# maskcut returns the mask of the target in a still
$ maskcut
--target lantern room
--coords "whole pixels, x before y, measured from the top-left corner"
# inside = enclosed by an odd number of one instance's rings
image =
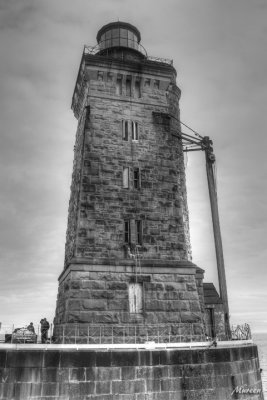
[[[137,51],[142,54],[146,56],[146,51],[140,43],[141,37],[140,33],[138,29],[132,25],[128,23],[118,21],[118,22],[109,23],[101,28],[96,36],[99,48],[99,53],[104,54],[108,52],[113,48],[125,48]]]

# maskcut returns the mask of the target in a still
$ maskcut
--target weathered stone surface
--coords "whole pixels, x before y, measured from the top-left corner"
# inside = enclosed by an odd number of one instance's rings
[[[122,282],[108,282],[107,285],[107,289],[110,290],[115,290],[113,291],[120,290],[127,290],[128,286],[126,283]]]
[[[202,350],[130,350],[126,351],[116,350],[109,351],[75,350],[42,350],[38,352],[38,358],[41,368],[35,365],[36,358],[35,351],[23,351],[17,359],[17,350],[5,350],[3,369],[8,379],[2,379],[0,391],[0,399],[13,398],[20,400],[39,398],[45,397],[59,400],[63,397],[77,399],[87,397],[93,400],[110,400],[133,399],[180,399],[186,398],[202,400],[210,399],[215,400],[230,399],[232,390],[232,376],[236,385],[245,385],[261,390],[261,385],[256,346],[247,347],[214,349],[206,350],[204,354]],[[262,393],[253,396],[254,399],[263,400]],[[19,360],[19,365],[11,366],[11,360]],[[34,383],[29,382],[29,376],[35,377]]]
[[[185,312],[181,312],[181,321],[184,322],[188,323],[201,321],[201,314],[199,313]]]
[[[85,289],[102,290],[103,290],[107,287],[106,286],[105,282],[101,281],[97,281],[83,280],[82,283],[82,288]]]
[[[104,300],[98,299],[100,300],[91,299],[89,300],[84,300],[83,303],[83,308],[85,309],[96,310],[94,311],[100,310],[102,311],[107,309],[107,302]]]

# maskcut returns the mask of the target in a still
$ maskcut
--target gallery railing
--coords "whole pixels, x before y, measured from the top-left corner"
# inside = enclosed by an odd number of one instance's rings
[[[142,45],[135,42],[132,46],[127,46],[136,49],[137,50],[143,54],[145,60],[157,62],[166,64],[171,65],[173,65],[173,60],[166,58],[156,57],[147,55],[146,51]],[[97,54],[102,50],[104,49],[103,45],[100,44],[93,46],[84,45],[84,54],[96,55]]]
[[[188,342],[205,341],[205,335],[199,324],[192,324],[154,325],[89,325],[85,326],[81,324],[61,326],[56,325],[54,332],[55,337],[54,342],[65,343],[76,343],[99,344],[103,344],[107,343],[111,344],[144,343],[150,342],[161,343]]]
[[[252,336],[250,327],[248,324],[244,324],[242,325],[233,325],[231,328],[231,340],[247,340],[252,339]]]
[[[219,341],[226,340],[224,335],[217,334],[215,338],[209,337],[206,333],[209,329],[204,332],[200,324],[196,323],[177,323],[179,324],[159,325],[143,325],[139,324],[131,325],[92,325],[78,324],[58,325],[54,326],[51,324],[49,330],[44,334],[41,330],[40,325],[36,325],[34,332],[29,332],[26,327],[16,328],[13,326],[3,326],[0,330],[0,342],[13,343],[50,343],[73,344],[79,343],[90,344],[134,344],[151,342],[160,343],[179,343],[202,342],[215,339]],[[249,324],[240,325],[232,326],[231,331],[231,338],[227,340],[248,340],[252,338]]]

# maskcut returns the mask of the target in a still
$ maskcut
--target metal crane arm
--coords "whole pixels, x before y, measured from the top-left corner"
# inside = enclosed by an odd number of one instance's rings
[[[226,280],[221,233],[219,218],[218,202],[214,170],[215,156],[213,152],[213,143],[208,136],[202,137],[198,137],[182,133],[180,134],[184,148],[184,152],[194,151],[198,151],[200,150],[205,151],[206,161],[206,168],[210,202],[215,246],[217,266],[220,294],[224,307],[224,315],[225,319],[226,335],[230,338],[229,311]],[[189,142],[193,146],[189,148],[187,146]]]

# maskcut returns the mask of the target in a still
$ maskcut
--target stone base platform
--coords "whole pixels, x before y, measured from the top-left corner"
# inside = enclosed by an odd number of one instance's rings
[[[57,341],[63,342],[68,337],[80,336],[79,343],[86,343],[85,336],[89,336],[88,331],[93,332],[92,326],[115,325],[125,326],[134,325],[173,325],[171,332],[172,336],[176,336],[175,325],[184,325],[188,337],[196,336],[194,340],[199,340],[200,335],[205,334],[204,317],[203,271],[191,262],[187,261],[153,260],[142,260],[138,268],[133,260],[127,260],[106,264],[108,260],[97,261],[93,260],[89,265],[80,260],[69,265],[59,278],[59,289],[54,326],[54,335]],[[194,330],[186,329],[189,324]],[[74,331],[79,324],[79,332]],[[75,341],[70,339],[70,343]]]
[[[33,400],[151,400],[211,400],[254,399],[263,400],[257,348],[254,344],[245,346],[231,346],[220,348],[210,348],[204,347],[196,349],[169,348],[165,349],[141,349],[132,345],[127,349],[104,347],[94,349],[84,346],[77,347],[54,345],[33,345],[23,349],[23,344],[15,348],[2,346],[0,350],[0,399]],[[255,394],[242,394],[236,393],[236,387],[238,391],[243,388],[254,390]]]

